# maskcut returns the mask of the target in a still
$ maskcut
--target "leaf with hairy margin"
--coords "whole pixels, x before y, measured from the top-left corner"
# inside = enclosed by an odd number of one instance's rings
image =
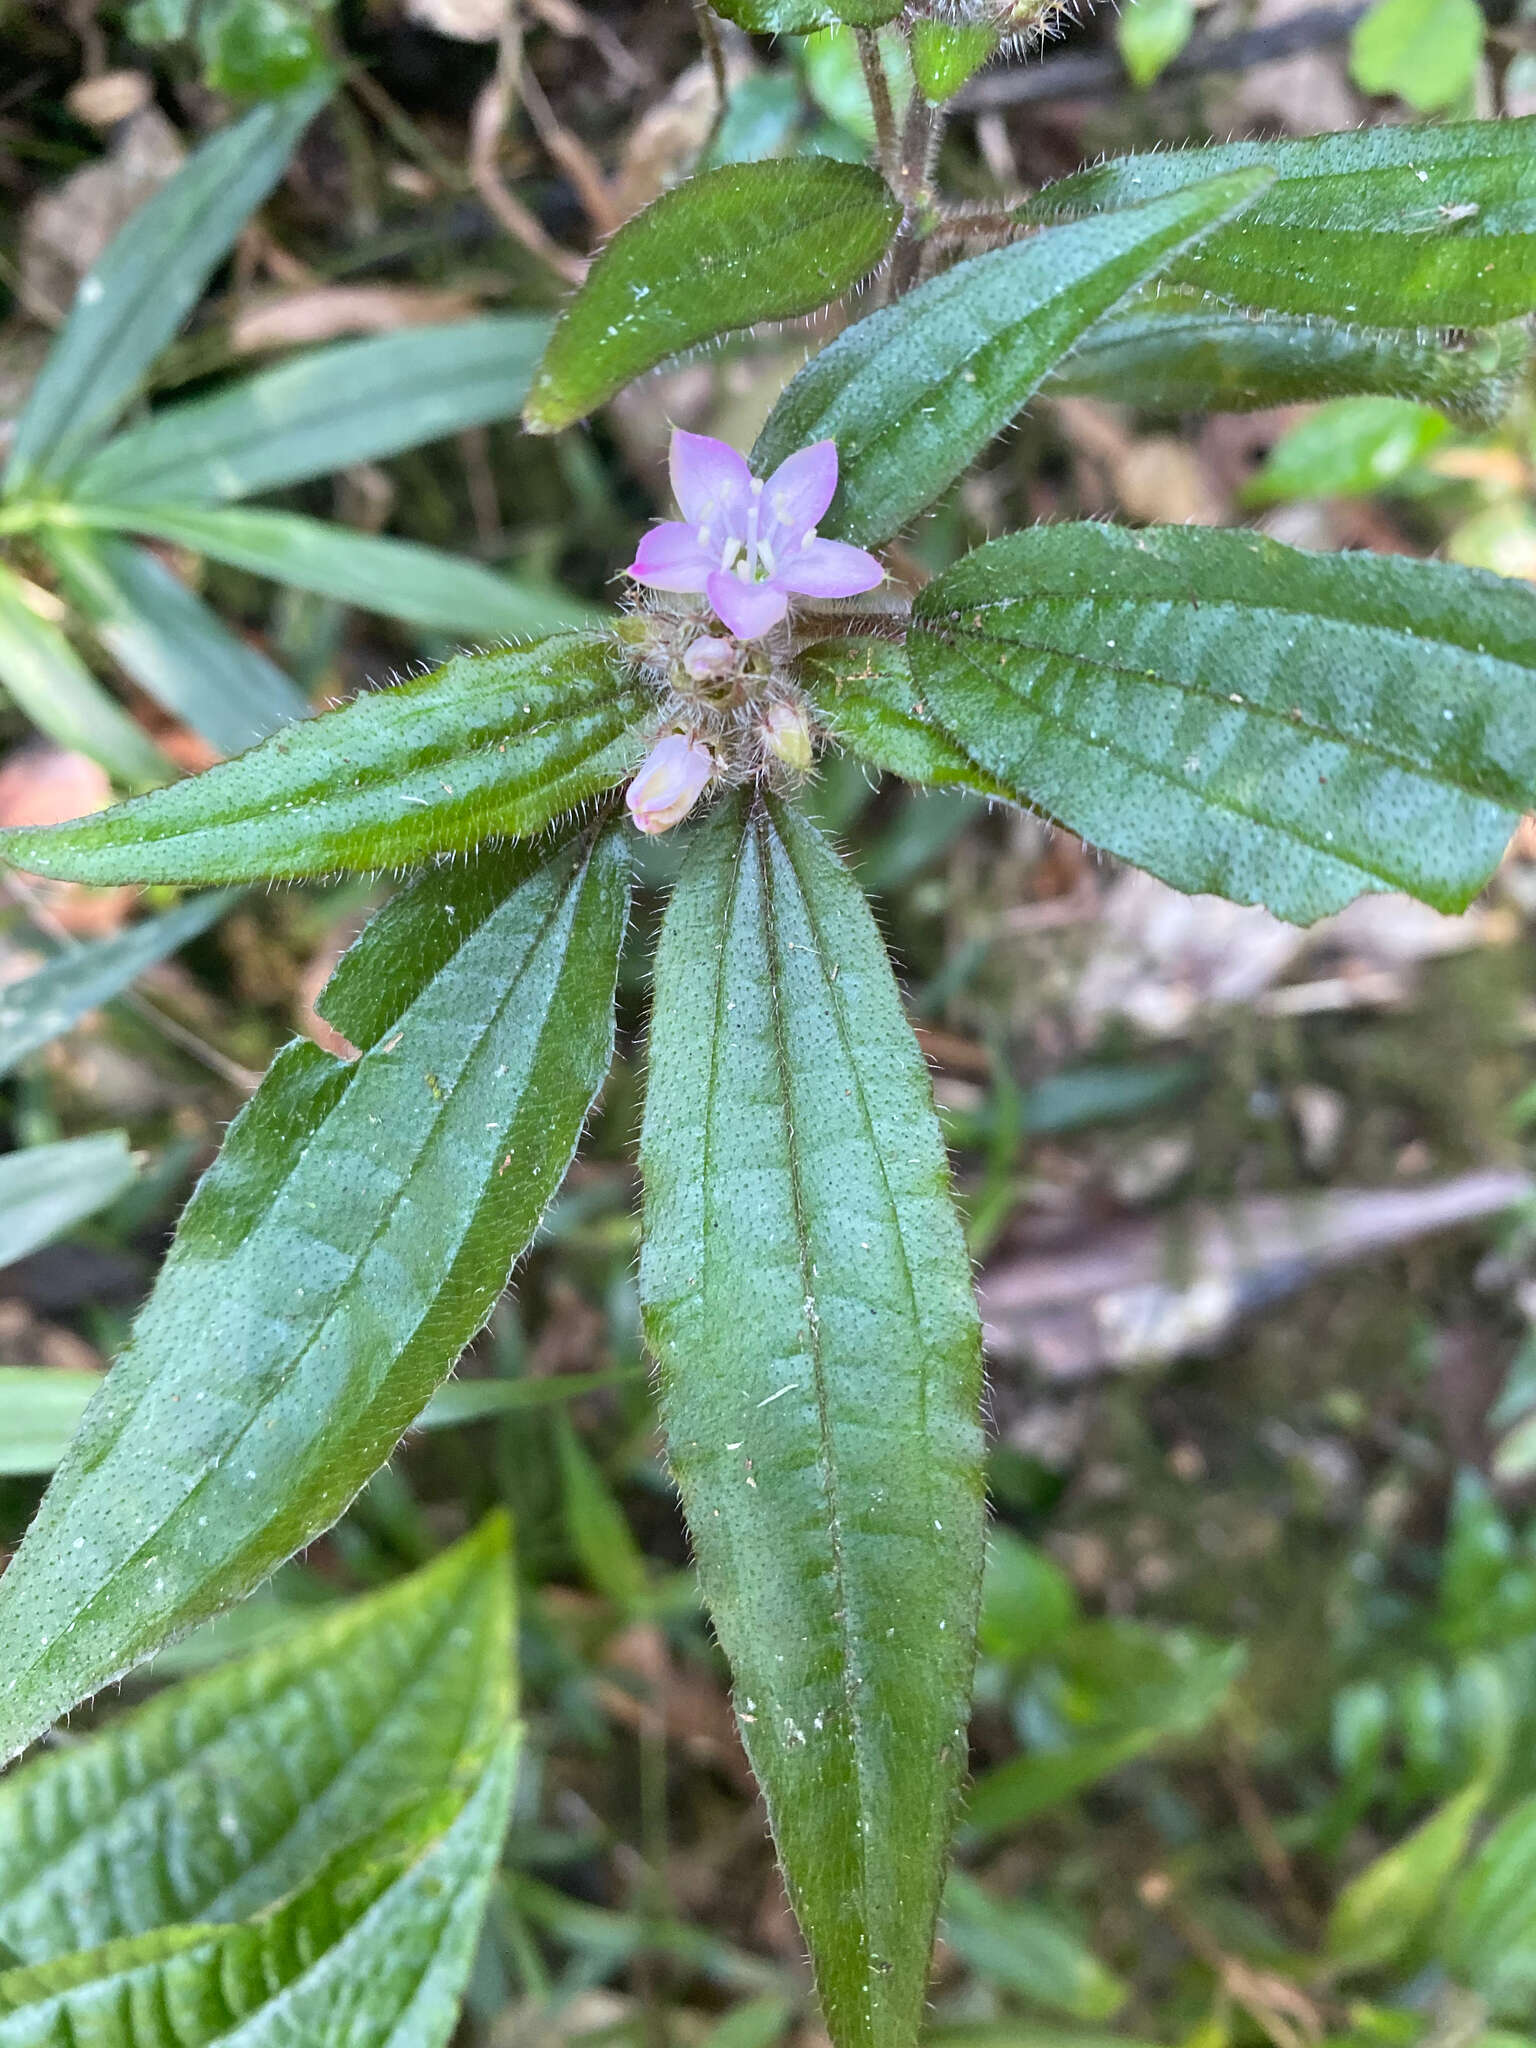
[[[1168,277],[1236,304],[1386,327],[1484,327],[1536,311],[1536,116],[1436,126],[1391,126],[1277,141],[1239,142],[1123,157],[1046,185],[1020,212],[1020,219],[1049,223],[1139,204],[1243,167],[1270,166],[1276,182],[1248,213],[1180,256]]]
[[[344,708],[289,727],[250,752],[166,789],[61,826],[0,832],[0,859],[35,873],[101,883],[129,880],[195,884],[297,876],[410,864],[440,852],[462,852],[493,836],[530,836],[619,782],[638,764],[655,700],[631,680],[606,636],[563,635],[529,647],[455,658],[428,676],[365,694]]]
[[[409,1577],[291,1630],[278,1644],[166,1691],[81,1744],[44,1754],[0,1783],[0,1941],[31,1966],[187,1921],[246,1920],[315,1880],[339,1851],[366,1840],[401,1806],[472,1786],[512,1712],[511,1552],[506,1517],[492,1517],[476,1533]]]
[[[0,1973],[0,2048],[208,2048],[237,2040],[243,2048],[290,2048],[291,2043],[347,2043],[349,2048],[443,2048],[454,2030],[508,1818],[517,1750],[516,1735],[505,1733],[469,1794],[419,1804],[334,1860],[321,1875],[285,1901],[242,1924],[173,1927],[38,1966]]]
[[[150,1301],[87,1414],[0,1586],[0,1757],[16,1752],[56,1716],[247,1591],[333,1521],[392,1448],[488,1314],[565,1172],[612,1055],[615,976],[628,905],[628,855],[617,829],[555,850],[513,849],[430,870],[382,911],[339,966],[318,1007],[361,1054],[349,1063],[300,1041],[280,1054],[194,1195]]]
[[[1127,530],[1085,523],[1035,528],[980,547],[929,585],[917,600],[908,648],[921,716],[972,757],[982,775],[1090,840],[1186,891],[1211,891],[1307,924],[1365,891],[1403,889],[1444,910],[1462,909],[1496,866],[1522,811],[1536,801],[1536,592],[1475,570],[1364,554],[1328,555],[1293,550],[1253,533],[1195,528]]]
[[[795,450],[828,437],[838,443],[840,485],[821,527],[836,538],[868,545],[890,537],[946,490],[991,440],[1004,430],[1056,364],[1092,324],[1212,227],[1247,206],[1273,179],[1265,169],[1248,169],[1137,207],[1049,231],[959,263],[847,329],[808,362],[778,399],[753,452],[753,468],[766,475]]]
[[[1097,323],[1052,374],[1046,395],[1088,395],[1159,412],[1241,411],[1360,395],[1392,396],[1428,403],[1467,426],[1487,427],[1503,416],[1531,355],[1531,340],[1524,323],[1517,322],[1448,340],[1414,331],[1371,329],[1299,316],[1260,314],[1216,305],[1193,294],[1169,293],[1147,298]]]
[[[962,787],[1011,801],[1013,793],[1001,782],[988,783],[969,754],[926,718],[915,699],[907,653],[902,645],[873,638],[845,637],[813,644],[799,658],[797,676],[811,697],[820,726],[834,742],[881,770],[929,787]]]
[[[777,803],[735,798],[697,832],[666,916],[657,961],[641,1161],[646,1189],[640,1288],[672,1459],[716,1627],[733,1669],[736,1708],[814,1966],[831,2035],[840,2048],[908,2048],[918,2028],[965,1735],[983,1544],[979,1331],[925,1066],[903,1013],[884,948],[862,893],[808,821]]]
[[[732,330],[812,312],[855,284],[878,264],[897,226],[901,208],[881,178],[867,167],[816,157],[731,165],[698,174],[653,202],[621,227],[598,255],[585,282],[562,315],[535,376],[523,417],[532,432],[551,433],[581,418],[638,376],[680,352]]]
[[[57,1467],[93,1393],[100,1387],[102,1373],[0,1365],[0,1474],[46,1474]],[[472,1378],[450,1380],[437,1389],[411,1427],[417,1432],[459,1427],[514,1413],[557,1407],[597,1391],[630,1385],[638,1375],[638,1367],[588,1373],[562,1373],[551,1379],[529,1376],[511,1380]]]

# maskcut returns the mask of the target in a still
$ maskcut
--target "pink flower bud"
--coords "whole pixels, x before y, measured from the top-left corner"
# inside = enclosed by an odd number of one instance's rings
[[[765,711],[762,728],[764,744],[782,762],[797,775],[808,775],[813,763],[813,752],[810,726],[805,714],[799,707],[783,702],[773,702]]]
[[[653,836],[669,830],[688,814],[715,771],[715,760],[705,745],[680,733],[667,734],[656,743],[628,788],[626,800],[637,829]]]
[[[688,676],[696,682],[705,683],[722,680],[734,674],[738,666],[740,655],[739,642],[718,636],[704,636],[694,641],[683,656],[683,667]]]

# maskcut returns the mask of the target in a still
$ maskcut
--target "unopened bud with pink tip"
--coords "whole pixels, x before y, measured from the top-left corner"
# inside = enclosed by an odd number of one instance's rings
[[[809,773],[813,764],[813,749],[810,725],[804,711],[793,704],[777,701],[768,706],[763,716],[762,731],[764,745],[794,774],[803,776]]]
[[[722,681],[736,673],[740,662],[742,650],[739,643],[734,640],[718,636],[703,636],[693,641],[683,656],[683,668],[692,681],[703,683]]]
[[[637,829],[651,836],[671,829],[689,813],[713,775],[717,765],[708,747],[682,733],[669,733],[656,743],[630,785],[625,798]]]

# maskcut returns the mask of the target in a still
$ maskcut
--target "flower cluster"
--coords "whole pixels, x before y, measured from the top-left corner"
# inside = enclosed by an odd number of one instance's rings
[[[830,439],[791,454],[767,479],[755,477],[740,452],[710,437],[676,430],[670,448],[670,475],[682,519],[659,522],[645,535],[626,573],[638,584],[658,592],[704,598],[725,634],[692,627],[676,655],[676,681],[702,701],[748,698],[756,758],[776,761],[794,777],[808,773],[812,757],[811,727],[803,709],[774,684],[774,664],[746,644],[761,641],[786,619],[793,598],[837,599],[869,592],[885,579],[880,561],[862,549],[820,536],[817,529],[838,487],[838,454]],[[645,833],[662,833],[686,816],[712,779],[726,779],[726,767],[701,731],[679,726],[662,734],[631,784],[627,800],[636,826]]]

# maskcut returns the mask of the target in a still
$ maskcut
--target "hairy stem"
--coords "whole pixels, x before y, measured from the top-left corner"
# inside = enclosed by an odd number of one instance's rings
[[[930,104],[919,90],[914,88],[903,127],[895,188],[904,210],[891,255],[890,289],[894,297],[910,289],[917,280],[920,267],[924,216],[932,205],[931,172],[942,124],[942,110]]]
[[[900,181],[899,151],[895,114],[875,32],[865,28],[855,28],[854,35],[873,113],[880,167],[889,185],[899,193]]]

